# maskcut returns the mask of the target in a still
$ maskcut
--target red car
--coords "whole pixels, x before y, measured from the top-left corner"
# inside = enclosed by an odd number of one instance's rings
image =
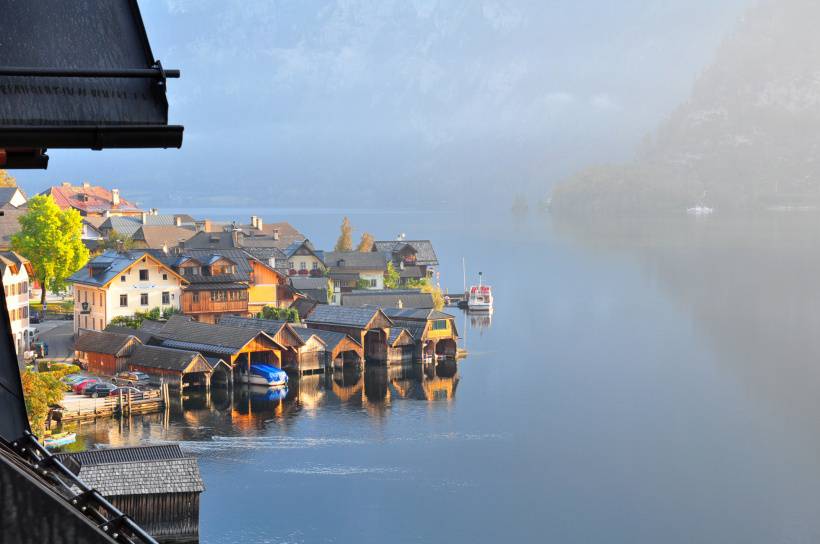
[[[88,378],[88,379],[81,381],[76,384],[72,385],[72,391],[78,394],[82,394],[85,388],[89,385],[95,383],[99,383],[102,381],[98,378]]]

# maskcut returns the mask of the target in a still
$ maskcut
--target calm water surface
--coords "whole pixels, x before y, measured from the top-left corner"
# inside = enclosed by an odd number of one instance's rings
[[[433,239],[442,264],[442,283],[456,291],[462,287],[461,258],[466,257],[469,272],[483,271],[496,290],[496,310],[490,322],[457,316],[470,356],[456,366],[389,368],[309,377],[294,381],[285,399],[266,398],[263,393],[241,390],[232,398],[216,392],[210,400],[192,395],[163,414],[84,424],[79,446],[145,444],[179,440],[186,451],[198,456],[207,490],[202,496],[201,533],[203,542],[370,542],[755,543],[820,541],[820,290],[820,222],[812,216],[765,215],[753,220],[676,218],[660,221],[559,222],[548,217],[482,218],[437,213],[357,213],[350,214],[355,226],[387,238],[399,233]],[[332,246],[341,214],[283,210],[276,215],[309,234],[317,246]],[[238,218],[255,213],[272,221],[274,211],[237,211]]]

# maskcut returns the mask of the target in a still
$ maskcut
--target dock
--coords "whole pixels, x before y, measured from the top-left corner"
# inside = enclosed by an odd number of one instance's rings
[[[139,399],[133,399],[130,394],[111,397],[95,398],[82,397],[78,395],[66,396],[59,404],[62,409],[62,422],[75,421],[100,417],[110,417],[142,413],[158,412],[163,410],[169,398],[168,385],[164,384],[161,389],[145,391]]]

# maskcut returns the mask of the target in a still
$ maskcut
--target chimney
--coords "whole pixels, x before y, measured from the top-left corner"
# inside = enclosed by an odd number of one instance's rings
[[[162,252],[166,255],[170,254],[169,253],[169,248],[167,244],[167,242],[163,242],[162,247]]]
[[[181,227],[182,225],[182,218],[179,216],[175,216],[174,219],[174,223],[176,227]]]
[[[256,229],[257,227],[257,216],[253,215],[252,215],[250,219],[250,225],[252,229]]]
[[[71,188],[71,183],[65,181],[61,183],[61,186],[64,188]]]
[[[274,229],[273,232],[273,239],[277,241],[280,239],[279,233],[279,229]]]
[[[150,210],[150,214],[154,216],[157,216],[158,214],[158,209],[156,208],[151,208]]]
[[[118,189],[112,189],[111,193],[112,197],[112,204],[117,207],[120,203],[120,194]],[[86,182],[82,185],[86,188]]]
[[[141,211],[141,222],[144,226],[147,222],[147,219],[148,213],[143,211],[142,213]]]
[[[263,221],[261,217],[257,217],[256,220],[256,228],[261,231],[263,230]]]
[[[402,309],[403,307],[403,303],[401,299],[398,299],[397,306],[398,309]]]
[[[85,190],[87,190],[91,188],[91,186],[90,182],[86,181],[85,180],[82,184],[82,188]]]

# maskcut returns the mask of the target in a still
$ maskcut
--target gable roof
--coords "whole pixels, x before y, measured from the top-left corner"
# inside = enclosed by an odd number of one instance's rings
[[[388,346],[395,347],[398,345],[408,345],[414,343],[414,337],[407,329],[400,327],[392,327],[387,342]]]
[[[261,334],[274,343],[276,342],[267,334],[255,329],[228,326],[219,324],[214,325],[197,322],[185,316],[175,315],[170,318],[156,335],[163,339],[162,346],[212,353],[232,354],[240,350],[252,340]]]
[[[12,251],[4,251],[0,253],[0,274],[4,273],[7,268],[11,268],[13,273],[17,274],[21,269],[25,269],[29,276],[33,275],[33,271],[31,263],[28,260],[17,253]]]
[[[80,330],[79,337],[75,343],[75,351],[90,353],[98,353],[118,356],[130,342],[135,341],[141,343],[139,339],[134,335],[128,335],[105,331],[85,330]]]
[[[301,320],[304,321],[320,303],[316,300],[300,297],[298,297],[291,303],[290,308],[296,309],[299,315]]]
[[[365,290],[361,291],[355,291],[341,294],[341,305],[349,307],[363,307],[365,306],[397,309],[401,303],[402,308],[416,308],[433,309],[435,305],[432,295],[429,293],[423,293],[417,290],[396,290],[368,291]]]
[[[79,464],[85,466],[100,464],[177,459],[186,458],[178,444],[169,444],[167,445],[145,446],[114,448],[103,448],[71,453],[55,453],[56,457],[61,460],[70,459]]]
[[[332,271],[349,271],[358,270],[381,271],[386,270],[387,266],[387,258],[383,253],[373,252],[359,252],[355,251],[345,252],[334,252],[325,252],[325,263]]]
[[[299,241],[295,241],[282,250],[287,258],[291,258],[301,249],[303,249],[324,263],[324,251],[315,249],[308,239]]]
[[[57,205],[63,209],[75,208],[83,215],[90,213],[95,214],[102,214],[108,212],[138,213],[142,210],[135,204],[121,197],[118,204],[114,204],[113,191],[106,188],[85,183],[79,186],[75,186],[64,182],[61,186],[51,186],[40,194],[45,195],[51,195]]]
[[[24,191],[19,186],[15,186],[11,187],[0,187],[0,207],[9,206],[13,208],[18,208],[26,205],[28,199]],[[24,202],[19,206],[14,206],[11,202],[18,193],[23,198]]]
[[[166,263],[144,250],[136,250],[121,252],[113,250],[109,250],[91,260],[86,266],[73,274],[68,280],[69,282],[100,287],[104,287],[127,269],[138,262],[144,257],[157,263],[184,283],[189,281],[185,278],[180,276]]]
[[[330,331],[305,327],[294,327],[294,331],[306,342],[313,336],[317,336],[325,344],[326,348],[331,351],[337,347],[339,343],[346,339],[361,347],[361,344],[355,339],[344,333],[335,331]]]
[[[183,350],[157,346],[137,345],[131,354],[128,361],[131,364],[154,368],[183,372],[186,370],[199,359],[202,359],[203,363],[207,363],[199,352]]]
[[[154,337],[150,331],[142,329],[133,329],[128,327],[109,324],[105,327],[104,331],[116,334],[136,336],[143,344],[148,344]]]
[[[114,230],[126,236],[133,237],[141,227],[145,226],[154,227],[170,227],[185,228],[189,234],[189,238],[195,234],[195,223],[190,216],[182,214],[173,215],[161,214],[145,213],[144,216],[111,216],[105,219],[99,224],[99,228],[105,230]],[[180,225],[177,227],[176,218],[180,218]]]
[[[455,316],[433,309],[403,308],[382,308],[385,314],[392,319],[406,319],[423,321],[445,319],[455,319]]]
[[[365,328],[375,319],[380,315],[383,316],[387,323],[391,323],[389,318],[378,308],[357,308],[328,305],[317,305],[309,316],[304,320],[309,324],[324,324],[349,326],[359,328]]]
[[[294,341],[298,344],[304,343],[298,335],[294,331],[295,327],[290,323],[283,321],[253,318],[225,315],[220,318],[220,324],[227,326],[241,328],[245,328],[264,332],[272,337],[284,332],[291,339],[282,341]]]
[[[385,241],[374,241],[373,251],[392,254],[399,251],[403,246],[408,245],[416,251],[416,263],[422,265],[437,265],[438,261],[436,253],[430,240],[397,240]]]
[[[0,248],[7,249],[11,247],[11,237],[21,230],[21,226],[18,219],[27,212],[27,207],[23,206],[19,208],[8,208],[0,211]]]
[[[195,234],[193,230],[183,227],[155,225],[141,225],[133,235],[133,240],[143,242],[149,248],[175,247],[181,241],[185,241]]]

